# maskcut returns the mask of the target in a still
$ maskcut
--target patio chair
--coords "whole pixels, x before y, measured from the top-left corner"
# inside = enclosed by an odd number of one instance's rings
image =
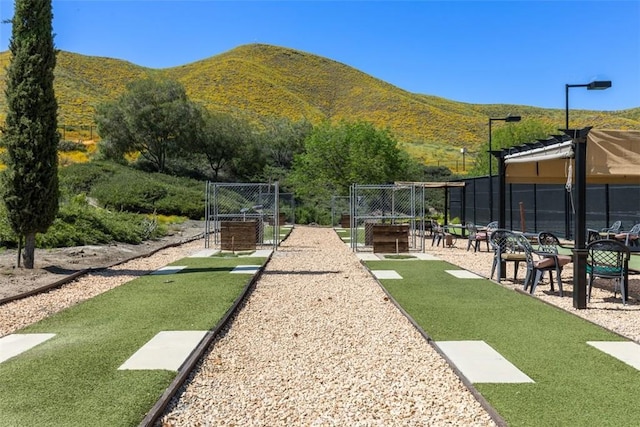
[[[502,265],[511,262],[514,264],[514,281],[516,281],[519,264],[521,262],[526,262],[526,256],[519,242],[518,235],[509,230],[503,229],[497,229],[492,232],[489,238],[489,242],[494,252],[491,273],[491,279],[493,279],[494,272],[497,271],[497,280],[499,284],[502,276]]]
[[[493,221],[488,224],[487,225],[485,228],[488,234],[495,230],[499,228],[499,224],[498,221]]]
[[[619,241],[610,239],[603,239],[592,242],[587,245],[587,259],[586,270],[588,278],[588,302],[590,300],[593,282],[595,278],[613,279],[615,281],[614,286],[614,298],[616,297],[618,287],[620,289],[623,305],[626,305],[628,276],[628,265],[630,257],[630,250],[625,244]]]
[[[606,238],[610,238],[610,236],[614,235],[620,232],[621,226],[621,221],[616,221],[609,227],[601,228],[600,233],[606,234]]]
[[[478,227],[472,222],[467,222],[466,226],[468,233],[468,239],[467,250],[468,252],[473,243],[474,248],[474,252],[477,252],[480,246],[481,242],[485,242],[488,252],[489,248],[488,236],[486,231],[478,231]]]
[[[560,296],[563,297],[563,286],[561,276],[564,266],[572,262],[572,257],[569,255],[558,254],[558,248],[561,244],[558,238],[552,232],[540,232],[537,237],[538,243],[538,249],[534,251],[531,245],[527,245],[527,249],[532,253],[531,259],[528,259],[528,271],[529,283],[525,282],[525,291],[530,286],[530,293],[534,294],[536,288],[543,276],[545,272],[549,272],[549,279],[551,291],[555,291],[554,287],[553,274],[555,272],[559,290]]]
[[[614,235],[614,239],[620,241],[624,241],[626,246],[636,246],[640,245],[640,239],[639,241],[640,233],[640,223],[633,226],[628,232],[622,232]]]
[[[603,237],[601,236],[599,231],[594,229],[587,229],[587,243],[590,243],[594,241],[602,239]]]

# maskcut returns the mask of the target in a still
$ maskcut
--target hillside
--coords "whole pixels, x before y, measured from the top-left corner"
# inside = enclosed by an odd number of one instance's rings
[[[228,111],[254,118],[262,116],[283,116],[293,119],[306,118],[315,123],[325,119],[367,120],[381,127],[389,127],[400,141],[425,149],[455,152],[463,145],[472,151],[487,139],[487,117],[510,113],[541,120],[561,127],[564,121],[564,110],[512,105],[481,105],[456,102],[433,96],[411,93],[333,60],[291,49],[260,44],[239,46],[227,52],[183,66],[157,70],[138,66],[122,60],[87,56],[61,51],[58,56],[55,87],[60,109],[59,124],[68,126],[92,126],[95,105],[115,98],[124,91],[127,83],[147,76],[160,75],[178,80],[184,85],[191,99],[202,103],[212,110]],[[640,129],[640,108],[616,112],[572,110],[571,119],[578,126],[587,126]],[[4,76],[10,52],[1,52],[0,57],[0,90],[4,91]],[[4,115],[5,101],[3,96],[0,100],[0,120]]]

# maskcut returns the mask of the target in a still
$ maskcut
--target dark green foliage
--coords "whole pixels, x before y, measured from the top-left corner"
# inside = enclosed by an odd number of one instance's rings
[[[61,187],[65,195],[85,194],[95,201],[97,205],[113,211],[126,211],[136,213],[151,213],[184,216],[194,219],[200,219],[204,213],[204,182],[186,178],[176,177],[158,173],[146,173],[129,167],[107,162],[92,162],[83,164],[75,164],[61,169],[60,173]]]
[[[114,164],[106,162],[93,162],[89,163],[76,163],[60,169],[59,176],[61,189],[65,194],[73,195],[82,193],[89,194],[94,185],[98,182],[107,180],[114,176],[121,168]]]
[[[252,129],[248,122],[225,113],[210,113],[205,110],[201,112],[203,119],[200,130],[187,143],[185,147],[188,154],[197,154],[204,157],[211,173],[211,177],[214,181],[218,181],[221,172],[233,159],[241,151],[244,145],[252,143],[253,135]]]
[[[268,118],[263,124],[265,129],[258,137],[262,141],[269,164],[273,168],[292,169],[294,156],[304,152],[304,141],[308,135],[312,132],[313,126],[306,120],[302,120],[293,122],[285,118]]]
[[[87,151],[87,147],[81,142],[77,142],[66,140],[62,141],[60,141],[58,145],[58,151],[65,152],[78,151],[85,152]]]
[[[25,255],[25,267],[33,268],[33,245],[35,234],[45,232],[54,220],[58,208],[57,149],[59,138],[57,131],[57,105],[53,85],[56,60],[52,32],[52,8],[50,0],[17,0],[15,4],[15,14],[12,20],[12,37],[10,43],[12,58],[6,74],[6,90],[7,114],[2,136],[2,144],[7,150],[7,167],[3,174],[3,195],[10,224],[15,233],[26,238]]]
[[[533,119],[525,119],[520,122],[502,124],[499,122],[493,124],[491,147],[494,151],[535,141],[539,138],[547,138],[554,133],[558,133],[557,126]],[[485,144],[481,145],[474,162],[474,167],[469,174],[471,176],[483,176],[489,174],[489,149],[488,140]],[[497,159],[492,159],[492,172],[495,176],[498,170]]]
[[[167,79],[161,80],[146,79],[132,82],[125,93],[114,102],[102,104],[97,108],[96,117],[98,132],[103,140],[100,147],[106,157],[121,160],[125,154],[138,153],[155,166],[155,170],[161,172],[165,170],[167,159],[185,148],[188,142],[194,138],[197,130],[201,128],[201,110],[193,103],[189,101],[184,88],[180,83]]]
[[[104,244],[115,242],[138,244],[145,240],[158,238],[166,234],[166,227],[159,225],[148,217],[126,212],[114,212],[90,206],[85,198],[81,196],[76,196],[67,203],[62,204],[56,218],[46,233],[38,234],[36,238],[36,245],[40,248],[49,248]],[[0,222],[0,247],[16,247],[17,243],[16,237],[4,223]],[[0,203],[0,212],[2,207]]]
[[[305,205],[320,207],[323,200],[330,200],[333,195],[348,196],[350,184],[385,184],[415,178],[419,171],[415,163],[406,154],[402,153],[395,140],[387,130],[376,129],[372,124],[365,122],[343,122],[334,126],[327,122],[315,128],[305,140],[305,152],[295,157],[289,180],[296,194]]]
[[[167,215],[179,215],[197,219],[202,217],[204,213],[204,184],[185,179],[161,179],[168,177],[160,174],[147,174],[131,169],[124,168],[110,179],[98,181],[88,194],[97,200],[99,205],[111,210],[141,213],[155,213]]]

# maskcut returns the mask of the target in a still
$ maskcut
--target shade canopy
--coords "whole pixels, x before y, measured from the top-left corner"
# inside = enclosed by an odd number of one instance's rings
[[[590,184],[640,184],[640,130],[617,130],[591,129],[587,135],[586,182]],[[574,180],[575,169],[574,160],[574,142],[566,136],[560,136],[503,150],[506,183],[512,183],[565,184],[571,174],[570,182]]]

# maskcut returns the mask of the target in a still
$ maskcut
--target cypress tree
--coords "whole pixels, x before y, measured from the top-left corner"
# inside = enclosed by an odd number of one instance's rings
[[[52,0],[15,0],[15,15],[12,19],[12,36],[10,42],[11,60],[6,73],[6,98],[7,112],[1,141],[6,149],[6,168],[3,172],[3,198],[7,208],[9,221],[21,244],[24,238],[24,267],[34,268],[35,234],[46,232],[58,213],[58,201],[57,152],[59,137],[57,130],[57,105],[53,85],[56,60],[52,29]],[[17,257],[20,266],[20,246]]]

